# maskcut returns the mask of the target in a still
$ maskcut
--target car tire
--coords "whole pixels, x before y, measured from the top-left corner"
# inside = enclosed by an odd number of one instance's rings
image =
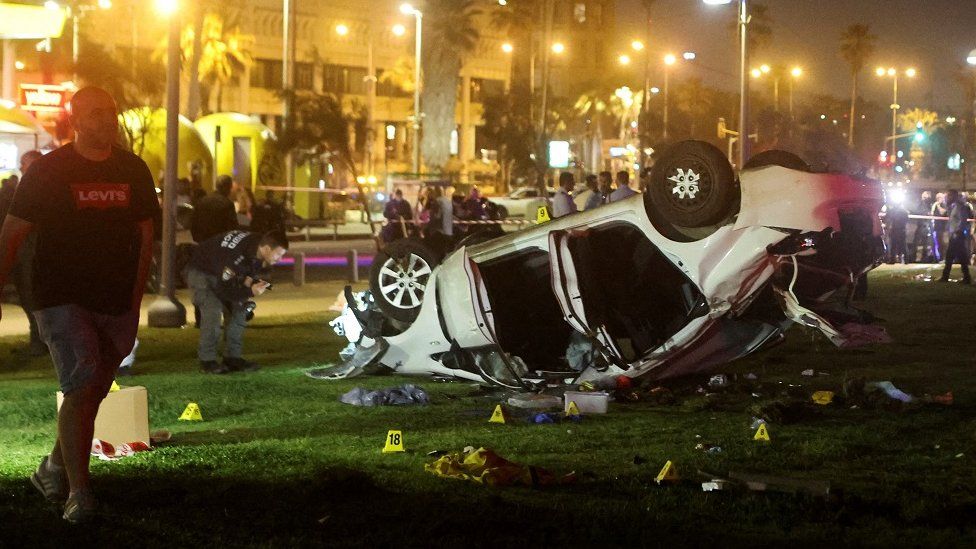
[[[706,227],[723,221],[733,214],[738,202],[738,188],[734,172],[723,152],[709,143],[691,140],[677,143],[662,154],[652,169],[650,184],[645,197],[645,205],[659,214],[670,224],[683,227]]]
[[[498,206],[497,210],[498,218],[502,220],[508,218],[509,214],[509,213],[506,207],[502,206]]]
[[[431,274],[437,263],[435,254],[423,244],[414,239],[406,238],[389,244],[376,254],[370,272],[370,287],[373,298],[383,312],[393,319],[404,322],[413,322],[419,313]]]
[[[795,170],[807,172],[811,172],[811,167],[796,154],[782,150],[767,150],[752,156],[744,165],[744,169],[753,169],[773,165]]]

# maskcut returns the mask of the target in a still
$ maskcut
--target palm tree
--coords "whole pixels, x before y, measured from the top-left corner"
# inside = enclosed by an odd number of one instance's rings
[[[210,112],[210,100],[213,89],[217,90],[216,110],[221,112],[224,86],[247,68],[252,62],[250,48],[253,38],[242,34],[236,28],[225,32],[222,20],[215,14],[208,14],[205,18],[202,32],[200,49],[199,80],[201,87],[202,109],[205,114]]]
[[[230,26],[236,27],[239,22],[240,11],[233,0],[200,0],[191,7],[193,17],[192,22],[184,32],[184,39],[188,33],[190,42],[188,45],[185,40],[181,41],[184,53],[184,61],[189,60],[188,72],[189,80],[186,114],[191,120],[196,118],[200,110],[201,90],[200,66],[202,61],[203,51],[202,43],[205,32],[205,21],[208,14],[218,15],[223,22]]]
[[[848,145],[854,147],[854,135],[858,76],[869,58],[874,52],[876,36],[870,33],[869,25],[863,24],[855,24],[848,27],[841,35],[841,44],[840,49],[842,57],[850,64],[852,80],[852,88],[849,119]]]
[[[474,50],[480,38],[480,33],[474,21],[482,13],[476,0],[427,0],[424,11],[425,32],[422,56],[424,75],[421,92],[424,106],[424,129],[421,144],[425,161],[431,166],[442,166],[449,160],[451,135],[456,126],[455,118],[460,70],[464,57]]]

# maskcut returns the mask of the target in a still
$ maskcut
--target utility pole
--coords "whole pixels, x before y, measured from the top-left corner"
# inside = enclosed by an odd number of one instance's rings
[[[283,45],[282,86],[287,92],[283,100],[283,118],[281,130],[281,134],[285,134],[293,130],[293,98],[295,93],[293,68],[295,47],[295,38],[294,34],[295,24],[295,0],[283,0]],[[295,170],[293,153],[289,151],[285,156],[285,186],[290,189],[294,188],[294,175]],[[294,190],[289,190],[288,195],[288,200],[294,201]]]

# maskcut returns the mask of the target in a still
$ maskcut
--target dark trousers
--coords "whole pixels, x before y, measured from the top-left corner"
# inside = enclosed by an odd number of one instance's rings
[[[942,278],[947,279],[950,273],[953,263],[959,263],[963,274],[963,280],[968,281],[970,277],[969,269],[970,257],[969,241],[970,237],[968,234],[955,234],[950,237],[945,256],[945,265]]]

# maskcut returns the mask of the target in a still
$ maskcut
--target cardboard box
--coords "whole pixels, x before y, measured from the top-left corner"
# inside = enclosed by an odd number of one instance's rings
[[[102,402],[95,421],[94,437],[115,445],[134,442],[143,442],[150,445],[148,410],[148,394],[145,387],[139,386],[124,387],[118,391],[109,393]],[[59,391],[57,395],[57,408],[60,410],[64,395]]]

